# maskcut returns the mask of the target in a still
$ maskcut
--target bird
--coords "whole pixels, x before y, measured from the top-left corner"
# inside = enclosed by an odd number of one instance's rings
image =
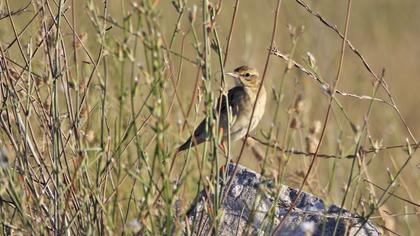
[[[249,131],[251,131],[257,126],[264,114],[267,94],[263,85],[261,85],[262,81],[257,70],[248,66],[240,66],[232,72],[226,74],[232,77],[238,81],[238,86],[232,88],[227,92],[227,96],[222,95],[218,100],[219,101],[214,111],[215,115],[219,117],[219,129],[222,133],[221,147],[224,147],[223,143],[229,138],[228,129],[230,134],[230,141],[234,142],[244,137],[247,133],[248,126],[251,118],[255,102],[256,102],[255,109]],[[209,132],[206,131],[206,119],[204,119],[196,128],[191,136],[181,145],[176,149],[176,154],[206,141],[209,136]],[[232,117],[230,126],[228,127],[229,118],[228,115],[228,110]],[[257,94],[260,86],[262,87],[257,100]],[[228,101],[226,104],[226,98],[227,97]]]

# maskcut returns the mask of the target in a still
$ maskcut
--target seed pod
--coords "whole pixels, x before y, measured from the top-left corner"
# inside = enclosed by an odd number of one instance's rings
[[[320,133],[322,126],[321,122],[317,120],[316,121],[315,120],[309,130],[309,132],[311,135],[318,134]]]
[[[319,142],[318,138],[314,137],[316,136],[310,135],[305,138],[306,146],[306,152],[310,153],[314,153],[316,150],[317,146]]]
[[[299,114],[299,113],[303,112],[305,103],[304,99],[304,95],[303,94],[299,94],[296,98],[294,105],[294,108],[295,112]]]
[[[87,141],[87,142],[92,143],[94,141],[95,135],[93,130],[88,130],[86,134],[85,133],[85,137]]]
[[[196,7],[195,3],[189,11],[189,20],[192,25],[195,21],[196,20],[197,6]]]
[[[301,123],[297,117],[293,117],[290,124],[290,128],[294,129],[298,129],[301,128]]]

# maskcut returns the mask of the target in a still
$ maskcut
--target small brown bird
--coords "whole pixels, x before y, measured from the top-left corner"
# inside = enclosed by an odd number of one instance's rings
[[[230,139],[232,142],[240,139],[246,135],[247,130],[251,117],[254,104],[256,100],[258,90],[261,83],[258,72],[253,68],[246,66],[242,66],[235,69],[233,73],[227,73],[227,75],[239,80],[240,85],[229,90],[227,94],[229,109],[232,117],[230,125],[228,129],[228,111],[225,96],[217,101],[221,101],[215,109],[216,114],[218,114],[220,110],[219,119],[219,129],[223,131],[222,143],[228,139],[228,130],[230,130]],[[177,153],[199,144],[204,143],[209,135],[206,131],[206,120],[204,119],[195,130],[192,136],[183,144],[177,149]],[[250,128],[250,131],[256,127],[264,114],[266,101],[266,91],[263,85],[256,105]]]

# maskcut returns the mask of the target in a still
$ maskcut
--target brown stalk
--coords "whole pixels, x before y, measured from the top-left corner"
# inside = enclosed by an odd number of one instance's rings
[[[223,202],[227,195],[227,194],[230,190],[234,176],[235,176],[238,169],[238,166],[242,156],[246,143],[247,139],[249,135],[250,129],[254,115],[257,102],[259,98],[260,93],[266,77],[265,78],[270,59],[271,54],[269,51],[267,54],[266,61],[260,85],[256,96],[256,100],[253,107],[250,121],[249,121],[246,134],[243,140],[239,155],[235,165],[234,169],[230,178],[226,186],[225,192],[223,193],[222,202]],[[272,48],[274,44],[274,39],[276,34],[277,26],[278,15],[279,13],[282,0],[278,0],[277,3],[273,25],[272,33],[270,43],[270,48]]]
[[[342,70],[344,58],[347,37],[349,26],[350,13],[352,0],[348,0],[347,10],[345,22],[345,27],[344,38],[342,43],[341,50],[340,60],[336,77],[332,84],[332,92],[330,96],[329,102],[325,119],[323,125],[319,140],[317,147],[305,176],[296,196],[290,207],[277,226],[274,231],[274,235],[280,230],[284,223],[286,218],[290,215],[291,211],[295,208],[303,189],[313,168],[317,158],[317,156],[325,134],[326,127],[328,123],[332,106],[338,83],[341,77]]]

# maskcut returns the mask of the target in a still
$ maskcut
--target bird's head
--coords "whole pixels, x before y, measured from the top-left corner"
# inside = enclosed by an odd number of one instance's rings
[[[234,78],[239,80],[241,84],[245,87],[256,88],[258,88],[260,81],[259,74],[256,69],[246,66],[241,66],[237,68],[232,72],[226,74]]]

